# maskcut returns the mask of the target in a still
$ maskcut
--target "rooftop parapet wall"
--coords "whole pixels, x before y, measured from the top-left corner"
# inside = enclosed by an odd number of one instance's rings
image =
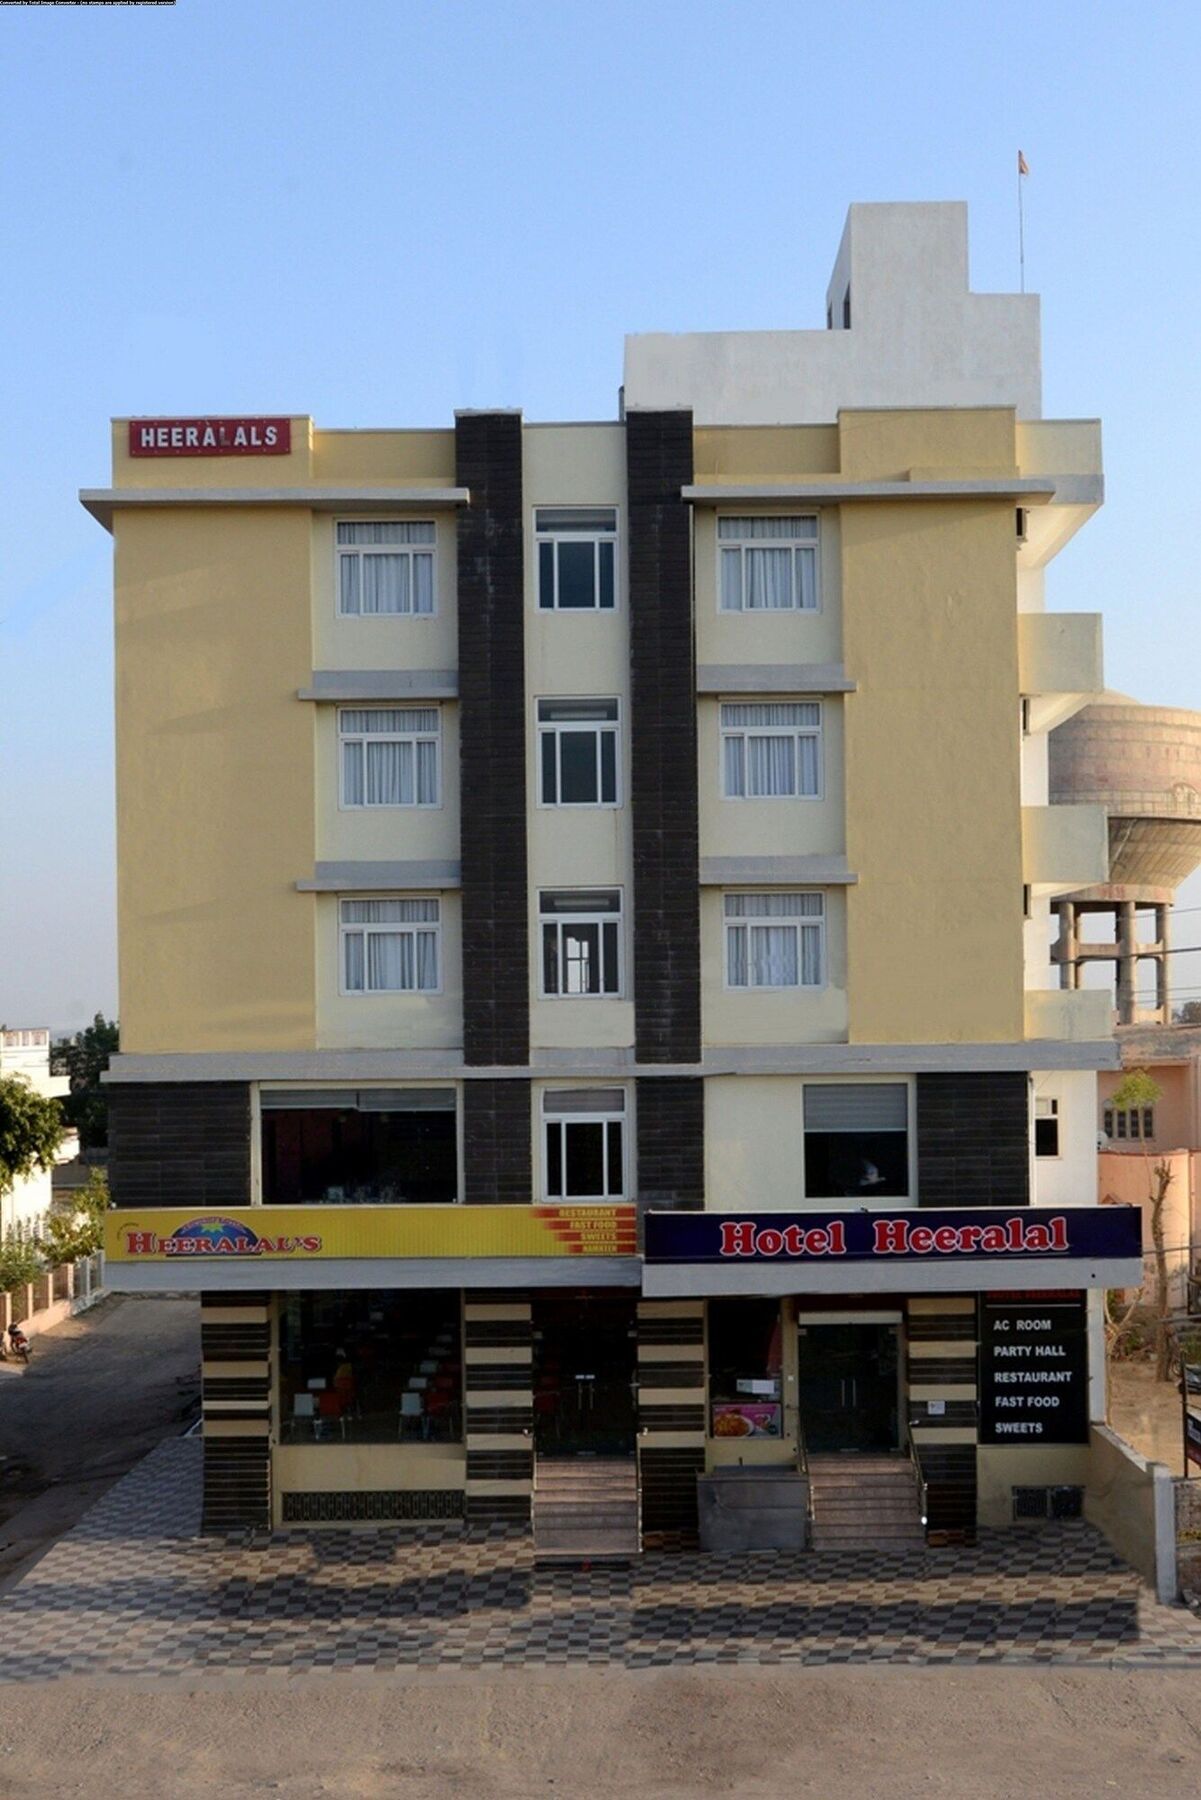
[[[130,455],[130,418],[112,420],[112,482],[117,488],[291,490],[308,486],[448,487],[454,484],[454,433],[452,429],[326,430],[315,427],[309,415],[284,415],[290,428],[290,449],[284,454],[196,454]]]
[[[863,204],[851,206],[827,297],[832,329],[635,335],[626,339],[624,393],[629,408],[692,407],[698,423],[760,424],[833,422],[840,407],[946,407],[1013,406],[1022,419],[1037,419],[1041,413],[1040,303],[1036,295],[973,295],[968,286],[967,207],[960,202],[930,204]],[[842,327],[848,290],[850,325]]]

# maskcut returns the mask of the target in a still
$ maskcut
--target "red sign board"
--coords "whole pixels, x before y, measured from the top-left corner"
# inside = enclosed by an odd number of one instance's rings
[[[229,417],[220,418],[141,419],[129,421],[129,453],[131,457],[281,455],[290,453],[290,419],[286,417]]]

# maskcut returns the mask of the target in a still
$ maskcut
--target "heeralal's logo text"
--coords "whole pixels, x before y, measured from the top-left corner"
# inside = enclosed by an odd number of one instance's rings
[[[1065,1254],[1069,1251],[1067,1220],[1060,1215],[1035,1223],[1015,1216],[993,1224],[927,1225],[909,1218],[879,1217],[871,1220],[871,1240],[866,1249],[871,1256],[929,1256]],[[842,1257],[848,1254],[846,1220],[835,1219],[826,1224],[807,1227],[793,1222],[776,1227],[760,1225],[754,1220],[722,1220],[719,1256],[724,1259],[784,1256],[790,1258]]]
[[[126,1255],[131,1257],[163,1255],[170,1257],[251,1257],[267,1255],[315,1254],[321,1251],[322,1239],[316,1235],[284,1236],[260,1235],[242,1221],[224,1216],[209,1216],[191,1220],[164,1237],[147,1228],[127,1228],[124,1234]]]
[[[131,457],[253,455],[282,455],[290,452],[291,419],[286,417],[146,419],[129,421],[128,451]]]

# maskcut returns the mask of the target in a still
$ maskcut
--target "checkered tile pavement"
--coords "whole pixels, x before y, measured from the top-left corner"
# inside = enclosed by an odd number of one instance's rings
[[[527,1539],[469,1532],[454,1524],[357,1532],[299,1531],[231,1542],[198,1537],[200,1442],[174,1439],[157,1448],[44,1557],[5,1599],[5,1642],[0,1679],[44,1679],[62,1675],[157,1676],[411,1666],[594,1664],[640,1667],[710,1663],[1101,1664],[1201,1667],[1201,1621],[1184,1608],[1161,1608],[1091,1528],[1075,1523],[987,1535],[976,1549],[815,1556],[768,1552],[752,1556],[648,1555],[631,1568],[535,1569]]]

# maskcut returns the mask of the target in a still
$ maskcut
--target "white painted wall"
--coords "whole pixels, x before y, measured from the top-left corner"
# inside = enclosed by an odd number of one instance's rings
[[[1060,1155],[1056,1158],[1033,1157],[1033,1203],[1045,1206],[1093,1206],[1097,1196],[1097,1075],[1092,1071],[1037,1072],[1033,1077],[1033,1099],[1055,1097],[1059,1104]]]
[[[626,338],[624,392],[627,409],[691,407],[698,424],[832,423],[841,408],[1014,405],[1020,418],[1037,419],[1041,413],[1040,301],[1036,295],[973,295],[968,288],[968,215],[963,202],[862,204],[851,205],[828,293],[836,329],[638,335]],[[849,281],[852,298],[851,330],[841,330],[842,297]]]

